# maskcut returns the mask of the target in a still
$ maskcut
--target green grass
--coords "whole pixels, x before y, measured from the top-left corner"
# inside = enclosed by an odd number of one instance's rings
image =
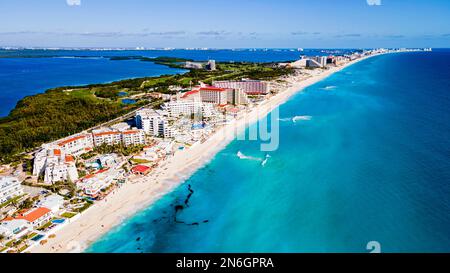
[[[133,158],[129,160],[133,161],[131,162],[138,164],[142,164],[151,163],[151,161],[143,159],[139,159]]]
[[[31,239],[38,234],[35,232],[33,232],[31,233],[26,236],[28,238],[26,239]]]
[[[67,95],[77,98],[87,98],[94,99],[96,98],[92,90],[88,89],[73,89],[75,90],[66,91],[64,92],[68,94]]]
[[[19,249],[18,250],[19,253],[22,252],[28,248],[28,245],[25,245],[23,246]]]
[[[93,203],[86,202],[83,206],[75,210],[80,213],[86,210],[91,206],[92,206]]]
[[[71,218],[75,216],[76,214],[77,216],[77,213],[71,212],[65,212],[61,214],[62,217],[70,219]]]
[[[14,245],[15,241],[15,239],[11,240],[4,245],[7,247],[12,247]]]
[[[37,230],[38,230],[40,231],[45,229],[51,226],[52,224],[52,222],[50,221],[37,228]]]

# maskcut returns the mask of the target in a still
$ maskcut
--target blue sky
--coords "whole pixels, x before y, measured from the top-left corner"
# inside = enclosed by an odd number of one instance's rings
[[[272,0],[93,0],[0,0],[0,46],[87,47],[174,47],[178,48],[197,47],[231,48],[238,47],[318,47],[325,48],[352,47],[450,47],[450,1],[446,0]]]

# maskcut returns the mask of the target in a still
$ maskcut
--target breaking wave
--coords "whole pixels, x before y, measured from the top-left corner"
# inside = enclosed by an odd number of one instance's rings
[[[337,88],[337,86],[327,86],[320,89],[324,90],[332,90]]]
[[[303,121],[308,121],[312,119],[312,116],[307,115],[303,115],[301,116],[297,116],[286,118],[280,118],[277,120],[285,122],[290,121],[296,123],[294,122]]]
[[[257,161],[262,161],[263,159],[255,157],[249,156],[248,156],[244,154],[240,151],[239,152],[238,150],[237,155],[240,159],[252,160]]]
[[[292,118],[292,120],[294,123],[298,121],[308,121],[312,119],[312,116],[308,116],[307,115],[303,116],[296,116]]]

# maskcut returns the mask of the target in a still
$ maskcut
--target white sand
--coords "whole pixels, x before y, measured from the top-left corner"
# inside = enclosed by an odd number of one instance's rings
[[[76,220],[69,223],[64,227],[54,233],[56,237],[48,240],[48,244],[34,246],[28,251],[33,252],[80,252],[112,228],[120,224],[127,218],[139,211],[149,206],[164,195],[170,192],[196,171],[200,167],[204,166],[209,161],[235,137],[235,129],[244,130],[248,124],[256,121],[284,102],[292,95],[342,69],[363,59],[362,58],[342,66],[329,69],[301,81],[293,77],[287,80],[293,85],[286,90],[272,97],[261,105],[245,115],[245,117],[238,120],[221,128],[205,142],[194,146],[186,150],[177,152],[174,157],[169,159],[147,176],[125,184],[121,188],[117,189],[104,200],[97,202]]]

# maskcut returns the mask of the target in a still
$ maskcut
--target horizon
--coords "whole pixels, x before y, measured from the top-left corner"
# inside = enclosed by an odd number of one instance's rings
[[[230,1],[216,0],[213,5],[200,0],[182,1],[177,0],[161,1],[153,1],[133,0],[126,3],[118,1],[88,1],[78,0],[38,1],[25,0],[20,2],[0,2],[0,10],[6,11],[2,15],[3,24],[0,24],[0,47],[53,48],[174,48],[178,49],[195,48],[234,49],[249,48],[319,48],[323,49],[376,48],[450,48],[450,21],[447,15],[450,11],[450,2],[439,0],[426,1],[416,0],[401,3],[389,0],[355,0],[340,2],[330,0],[306,1],[285,0],[282,5],[273,0],[254,0],[238,3],[234,0]],[[416,24],[410,22],[421,22]]]
[[[28,47],[16,46],[0,46],[0,49],[5,50],[102,50],[109,51],[107,50],[142,51],[159,51],[182,50],[196,50],[200,51],[217,50],[284,50],[328,50],[362,50],[385,49],[391,50],[396,49],[422,49],[426,48],[437,49],[450,49],[450,47],[372,47],[374,48],[366,47],[363,48],[359,47],[349,47],[333,48],[321,47],[313,48],[315,47],[306,48],[284,47],[275,48],[265,47],[234,47],[226,48],[192,47],[194,48],[186,47],[178,47],[174,48],[170,47],[159,47],[153,48],[141,47],[143,48],[135,47],[107,47],[109,46],[101,47],[61,47],[57,46],[51,47],[46,47],[32,46]]]

